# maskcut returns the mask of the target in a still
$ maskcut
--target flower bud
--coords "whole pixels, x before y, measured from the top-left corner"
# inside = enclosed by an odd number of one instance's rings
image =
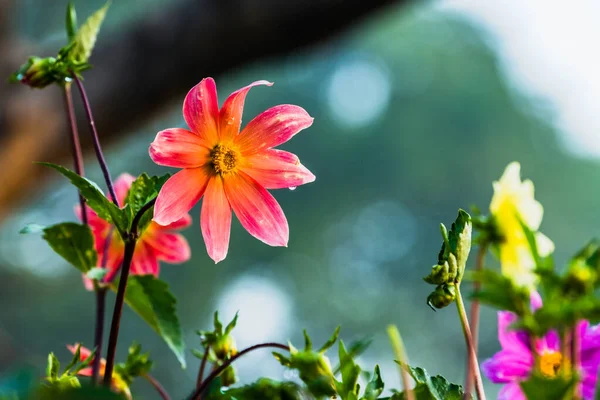
[[[435,308],[440,309],[448,306],[455,300],[456,296],[456,289],[455,285],[451,284],[444,284],[436,287],[436,288],[427,298],[427,303],[431,308],[435,310]]]
[[[56,67],[56,59],[52,57],[43,58],[35,57],[30,57],[27,63],[23,64],[11,77],[11,82],[20,82],[34,88],[43,88],[51,84],[56,82],[55,65]]]

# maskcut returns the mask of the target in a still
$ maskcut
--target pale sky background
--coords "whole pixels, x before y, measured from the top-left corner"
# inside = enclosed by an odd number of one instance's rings
[[[600,35],[600,0],[579,0],[571,2],[556,0],[441,0],[438,5],[443,9],[460,12],[488,31],[496,42],[495,46],[503,59],[506,75],[522,90],[534,96],[548,99],[556,112],[556,125],[567,150],[581,157],[600,158],[600,113],[598,107],[600,96],[600,55],[598,39]]]

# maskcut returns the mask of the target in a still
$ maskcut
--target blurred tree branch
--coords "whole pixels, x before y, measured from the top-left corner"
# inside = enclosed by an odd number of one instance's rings
[[[138,21],[116,37],[103,32],[92,59],[95,68],[85,75],[89,77],[87,88],[103,143],[107,143],[129,132],[180,97],[202,77],[219,75],[254,61],[283,54],[330,39],[352,25],[389,5],[411,3],[406,0],[188,0],[179,2],[147,19]],[[5,172],[0,190],[0,219],[5,217],[12,207],[39,186],[40,179],[46,171],[31,163],[38,160],[62,162],[69,154],[65,119],[59,90],[34,91],[20,86],[4,87],[0,95],[0,169]],[[26,59],[23,45],[18,45],[9,35],[8,24],[10,0],[0,0],[0,50],[9,49],[1,54],[9,54],[0,64],[0,73],[6,76],[17,68]],[[83,111],[78,109],[78,118],[83,145],[87,153],[91,145]]]

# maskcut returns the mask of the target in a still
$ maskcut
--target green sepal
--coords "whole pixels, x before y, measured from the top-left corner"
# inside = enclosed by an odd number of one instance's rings
[[[56,357],[52,351],[48,356],[48,359],[46,371],[46,375],[48,379],[58,379],[58,376],[60,368],[60,363],[58,359]]]
[[[129,347],[127,359],[124,363],[120,363],[115,366],[115,370],[122,378],[129,387],[131,385],[135,378],[147,375],[153,367],[153,361],[151,361],[149,352],[142,353],[140,344],[135,342]]]
[[[520,383],[521,388],[527,399],[534,400],[565,400],[573,398],[572,396],[572,392],[577,381],[576,377],[567,377],[561,374],[554,378],[549,378],[538,373],[535,373],[526,380]]]
[[[65,23],[68,41],[71,42],[75,37],[78,29],[77,24],[77,17],[75,8],[70,1],[67,6]]]
[[[379,365],[376,365],[372,376],[370,380],[365,389],[365,393],[361,400],[376,400],[383,391],[385,386],[384,382],[381,377]]]

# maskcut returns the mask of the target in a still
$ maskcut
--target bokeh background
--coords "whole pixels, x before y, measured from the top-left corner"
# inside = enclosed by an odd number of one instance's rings
[[[424,303],[431,288],[421,280],[436,260],[440,242],[438,224],[454,220],[458,208],[476,205],[486,211],[492,194],[492,184],[510,161],[521,161],[524,176],[536,182],[536,196],[546,208],[542,230],[556,242],[559,265],[598,231],[600,116],[596,108],[600,95],[596,42],[600,4],[592,0],[570,3],[538,0],[490,2],[473,0],[340,2],[336,1],[143,1],[113,2],[91,61],[97,66],[85,75],[112,174],[168,171],[151,163],[146,150],[159,129],[184,125],[180,108],[186,91],[205,76],[215,76],[221,101],[234,90],[260,78],[276,82],[274,86],[254,88],[248,96],[244,116],[246,122],[266,108],[281,103],[301,104],[316,119],[313,126],[282,147],[295,153],[318,178],[313,184],[274,193],[287,215],[291,231],[289,248],[270,248],[249,236],[234,220],[229,256],[216,266],[206,254],[199,227],[199,207],[191,211],[196,223],[186,232],[194,257],[184,265],[164,266],[161,273],[179,299],[179,312],[189,349],[200,345],[194,330],[210,328],[214,309],[226,319],[241,311],[236,336],[239,348],[267,340],[301,342],[301,330],[306,327],[317,344],[325,340],[339,323],[345,342],[370,336],[374,343],[360,359],[366,370],[380,363],[388,389],[400,385],[385,331],[386,324],[396,323],[404,336],[411,362],[459,383],[464,379],[464,343],[454,307],[434,313]],[[0,83],[0,373],[6,376],[26,367],[41,373],[49,350],[67,361],[66,344],[79,341],[92,346],[94,296],[85,291],[78,273],[53,254],[39,236],[17,234],[25,223],[49,224],[75,219],[72,211],[77,195],[59,178],[30,163],[47,159],[71,166],[60,92],[56,87],[41,91]],[[32,53],[51,55],[64,43],[63,18],[66,1],[4,0],[0,2],[0,69],[5,77]],[[133,312],[125,310],[118,349],[121,356],[135,339],[158,361],[154,373],[176,399],[191,391],[199,362],[188,353],[188,369],[182,370],[168,348]],[[295,380],[266,353],[256,353],[238,361],[239,375],[245,383],[262,375]],[[497,351],[495,312],[483,309],[480,355],[484,359]],[[91,180],[102,181],[87,140],[86,171]],[[102,1],[74,1],[81,19],[102,5]],[[138,382],[132,390],[141,398],[157,398],[145,382]],[[81,135],[89,135],[79,109]],[[498,390],[488,383],[490,394]]]

